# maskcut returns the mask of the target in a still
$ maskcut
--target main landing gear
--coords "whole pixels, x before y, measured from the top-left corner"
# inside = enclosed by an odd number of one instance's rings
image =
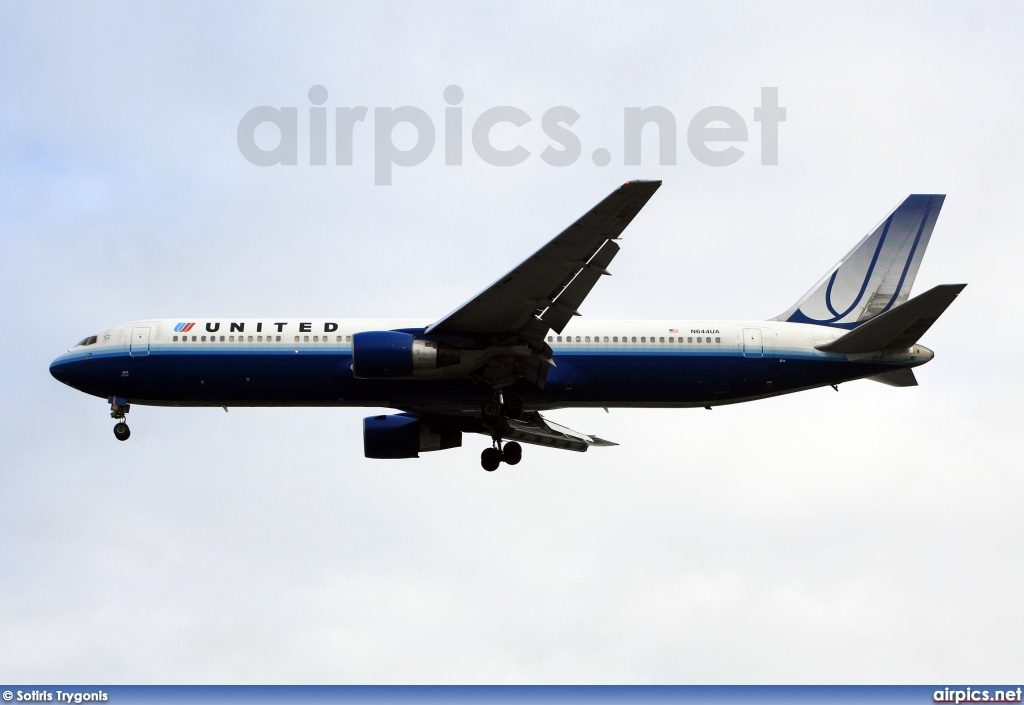
[[[115,437],[120,441],[126,441],[130,436],[130,430],[127,424],[124,420],[127,414],[130,410],[130,406],[126,400],[112,398],[110,402],[111,404],[111,418],[118,420],[113,429]]]
[[[504,418],[515,419],[521,418],[524,412],[524,403],[523,398],[515,394],[503,395],[498,393],[495,398],[484,403],[481,408],[481,418],[484,424],[490,426],[499,426]]]
[[[522,449],[520,444],[514,441],[502,444],[501,439],[496,439],[494,447],[486,448],[481,454],[481,465],[483,469],[489,472],[494,472],[502,462],[511,465],[515,465],[519,463],[522,457]]]
[[[493,446],[484,450],[481,454],[481,465],[487,472],[494,472],[502,462],[511,465],[515,465],[519,463],[522,457],[522,446],[515,441],[502,444],[502,433],[505,419],[520,419],[524,411],[523,399],[517,395],[503,395],[499,392],[494,400],[490,400],[484,403],[481,408],[481,419],[485,425],[492,428]]]

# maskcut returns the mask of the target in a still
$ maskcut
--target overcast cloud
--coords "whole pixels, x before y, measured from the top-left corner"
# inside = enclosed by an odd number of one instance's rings
[[[0,7],[0,355],[0,680],[11,682],[609,682],[1020,682],[1024,660],[1024,480],[1021,473],[1021,195],[1024,184],[1024,16],[1016,3],[631,3],[153,4],[5,2]],[[629,178],[664,179],[664,185],[625,233],[619,258],[581,311],[592,318],[765,319],[784,310],[908,193],[948,193],[914,291],[953,281],[971,285],[921,342],[937,351],[912,390],[861,382],[717,410],[564,410],[552,419],[622,444],[581,454],[526,447],[523,464],[486,474],[478,465],[484,438],[410,462],[363,459],[360,420],[375,409],[133,409],[131,442],[115,441],[106,404],[53,381],[47,365],[77,340],[107,326],[142,318],[225,316],[440,317],[480,290]],[[392,186],[373,185],[373,107],[420,106],[438,129],[438,144],[423,165],[395,168]],[[241,116],[257,105],[298,107],[299,165],[256,167],[240,154],[235,133]],[[325,86],[328,106],[369,106],[367,121],[356,127],[353,166],[308,166],[308,89]],[[737,110],[750,130],[743,157],[730,167],[705,167],[686,150],[685,127],[696,111],[716,104]],[[623,166],[622,109],[656,105],[671,109],[679,125],[678,164],[660,166],[649,134],[641,166]],[[472,153],[469,127],[484,110],[504,104],[527,111],[531,124],[495,128],[495,144],[533,152],[519,167],[491,167]],[[543,111],[560,104],[577,110],[582,157],[569,167],[541,162]],[[777,87],[788,118],[780,127],[779,166],[762,166],[755,108],[763,87]],[[444,166],[442,93],[452,83],[464,92],[464,166]],[[599,146],[612,152],[605,168],[589,158]],[[396,144],[411,146],[415,133],[396,129]]]

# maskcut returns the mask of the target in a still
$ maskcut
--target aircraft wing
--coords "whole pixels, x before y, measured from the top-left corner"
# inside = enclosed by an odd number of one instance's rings
[[[539,412],[527,412],[518,420],[507,419],[508,430],[503,435],[506,440],[513,440],[525,443],[558,448],[580,452],[584,452],[591,446],[614,446],[619,444],[590,435],[580,433],[544,419]]]
[[[427,328],[426,332],[517,334],[540,341],[550,328],[561,332],[601,276],[608,273],[606,268],[620,248],[615,241],[660,186],[662,181],[632,181],[624,184],[543,247],[474,298]]]

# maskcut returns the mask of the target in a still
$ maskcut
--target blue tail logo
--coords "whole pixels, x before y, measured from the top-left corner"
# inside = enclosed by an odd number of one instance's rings
[[[851,329],[862,323],[903,303],[907,300],[944,199],[944,194],[916,194],[908,197],[842,259],[796,304],[775,319]]]

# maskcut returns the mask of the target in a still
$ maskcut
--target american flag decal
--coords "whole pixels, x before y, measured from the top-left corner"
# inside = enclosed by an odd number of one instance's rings
[[[679,329],[675,328],[671,328],[668,332],[671,333],[679,333]]]

